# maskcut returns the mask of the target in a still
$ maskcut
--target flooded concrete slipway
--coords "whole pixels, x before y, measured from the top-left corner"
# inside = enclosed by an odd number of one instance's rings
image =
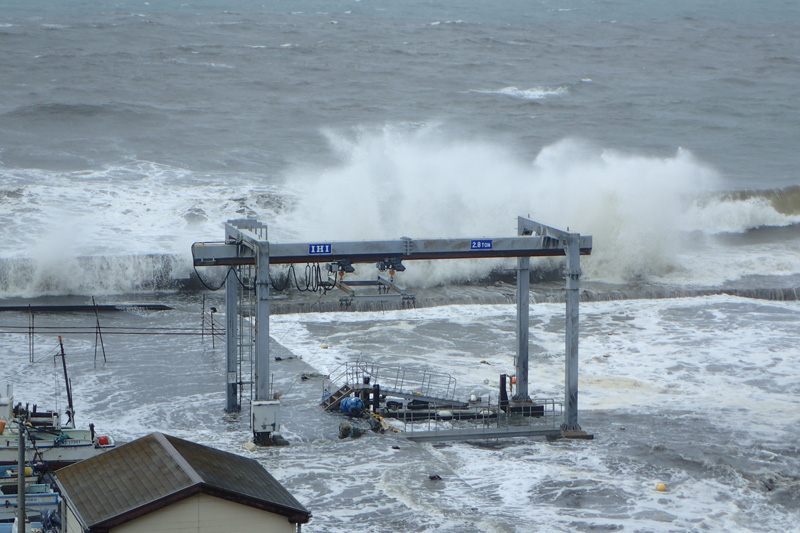
[[[457,397],[497,395],[499,373],[514,373],[514,321],[513,286],[500,283],[490,288],[453,287],[420,295],[420,304],[447,297],[459,304],[398,310],[346,311],[272,314],[271,325],[274,389],[281,394],[283,434],[292,445],[246,452],[241,445],[251,437],[246,414],[224,414],[225,353],[223,339],[199,335],[202,297],[196,294],[139,294],[97,303],[159,303],[171,307],[161,311],[132,308],[99,314],[107,363],[97,345],[95,313],[36,313],[34,337],[11,330],[31,324],[28,312],[1,313],[3,364],[0,379],[14,384],[17,400],[47,406],[64,402],[60,367],[54,364],[58,334],[63,336],[74,389],[78,425],[92,423],[124,442],[156,430],[256,458],[314,514],[305,531],[797,531],[800,514],[800,386],[796,334],[800,321],[800,303],[718,294],[675,298],[584,301],[581,305],[580,424],[595,440],[550,442],[537,438],[421,444],[406,440],[401,433],[367,433],[358,440],[337,438],[341,416],[321,410],[322,378],[343,362],[360,359],[451,373],[458,380]],[[531,396],[562,400],[564,307],[556,292],[531,307]],[[223,324],[221,293],[208,294],[205,309],[216,306],[215,328]],[[314,296],[319,308],[338,306],[338,295]],[[279,294],[275,310],[292,310]],[[310,306],[308,297],[291,305]],[[64,298],[36,303],[65,303]],[[34,362],[29,361],[32,338]]]

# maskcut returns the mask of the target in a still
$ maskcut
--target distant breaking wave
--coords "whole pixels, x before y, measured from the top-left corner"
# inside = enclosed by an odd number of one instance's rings
[[[69,120],[109,116],[125,119],[131,119],[143,117],[150,117],[155,118],[159,116],[159,110],[151,106],[125,103],[93,104],[70,104],[55,102],[22,106],[8,111],[2,115],[8,121],[21,120],[29,121],[44,120],[50,120],[54,118]]]
[[[70,266],[66,269],[39,264],[33,260],[17,259],[0,259],[0,300],[44,296],[106,296],[169,292],[201,293],[209,287],[222,288],[225,267],[201,268],[196,274],[187,258],[175,255],[151,254],[144,255],[85,257],[64,261]],[[697,297],[722,294],[774,301],[800,301],[800,286],[772,286],[768,282],[757,282],[751,286],[689,287],[659,284],[606,284],[583,279],[581,286],[581,301],[601,301]],[[468,283],[459,282],[433,287],[422,287],[399,280],[416,297],[415,306],[424,307],[452,304],[501,304],[514,302],[515,271],[504,268],[496,268],[483,277],[473,279]],[[273,304],[273,313],[289,313],[341,310],[340,293],[335,289],[323,300],[318,293],[298,292],[294,286],[296,282],[304,289],[314,282],[305,279],[304,268],[295,268],[297,278],[286,284],[288,265],[270,267],[270,276],[273,282],[272,292],[283,296]],[[563,261],[546,261],[532,267],[531,276],[530,300],[534,303],[564,302]],[[361,302],[357,300],[349,305],[350,310],[382,310],[394,308],[392,303],[367,300]],[[359,269],[350,279],[366,279],[370,275]],[[412,270],[424,265],[415,262],[409,264]]]
[[[424,126],[387,126],[380,130],[326,131],[333,156],[325,168],[297,167],[277,186],[252,173],[200,173],[174,166],[135,160],[88,171],[58,171],[0,167],[7,181],[0,189],[0,219],[6,231],[0,262],[0,297],[120,293],[180,287],[193,270],[188,255],[192,242],[220,240],[224,220],[251,216],[269,224],[271,242],[326,242],[330,241],[513,236],[519,214],[543,223],[594,237],[593,253],[581,261],[585,280],[629,286],[645,283],[677,287],[724,287],[738,280],[770,272],[777,279],[765,281],[764,287],[781,287],[800,274],[800,186],[774,190],[721,192],[717,173],[683,149],[666,158],[613,151],[571,138],[544,147],[533,160],[522,158],[505,145],[452,137],[438,128]],[[430,287],[487,282],[505,269],[514,269],[514,260],[411,262],[401,278],[407,286]],[[537,279],[560,280],[564,268],[558,258],[535,260]]]
[[[733,198],[746,199],[757,197],[763,197],[770,201],[775,209],[782,214],[794,216],[800,216],[800,186],[794,186],[780,189],[753,191],[742,191],[727,194]]]
[[[514,86],[510,86],[501,89],[493,90],[472,90],[471,92],[486,94],[498,94],[524,100],[540,100],[552,96],[560,96],[568,93],[567,87],[547,88],[536,87],[538,88],[520,89]]]
[[[62,116],[66,117],[85,116],[92,116],[114,111],[115,106],[103,105],[75,104],[51,103],[39,104],[25,106],[17,108],[5,114],[6,118],[23,118],[28,119],[43,116],[41,117]]]
[[[188,277],[190,266],[185,257],[161,254],[116,256],[60,257],[47,261],[28,259],[0,259],[0,298],[22,297],[27,298],[45,295],[60,296],[78,295],[87,296],[131,293],[145,291],[158,291],[178,289]]]
[[[730,191],[694,199],[693,204],[687,208],[686,215],[681,228],[687,231],[701,231],[712,234],[743,233],[761,228],[780,227],[790,227],[800,224],[800,185],[781,189]]]

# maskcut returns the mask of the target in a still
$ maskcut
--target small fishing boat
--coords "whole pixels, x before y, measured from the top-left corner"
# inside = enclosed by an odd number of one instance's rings
[[[59,507],[60,497],[48,484],[27,484],[25,491],[25,505],[28,516],[32,518],[35,516],[45,516],[50,512],[57,512]],[[15,491],[0,491],[0,523],[7,523],[12,521],[15,517],[19,502],[18,494],[15,486],[12,486]]]
[[[115,446],[114,440],[108,436],[99,436],[95,434],[93,427],[89,429],[80,429],[64,427],[26,428],[23,438],[25,443],[25,464],[31,464],[44,463],[49,469],[56,470],[68,465],[97,455]],[[0,466],[17,464],[19,455],[19,429],[6,426],[5,431],[0,436]]]
[[[0,396],[0,469],[6,465],[17,465],[19,460],[20,428],[22,428],[25,450],[24,461],[26,465],[42,464],[47,469],[55,470],[99,454],[116,446],[114,440],[108,436],[96,434],[93,424],[89,424],[89,429],[79,429],[75,427],[71,384],[68,377],[63,344],[59,336],[66,387],[68,406],[66,411],[67,422],[62,425],[60,413],[52,411],[39,411],[35,405],[31,409],[21,404],[14,405],[13,390],[12,385],[7,385],[6,396]]]
[[[0,467],[0,489],[4,494],[6,490],[5,487],[11,485],[16,486],[18,483],[18,468],[16,467]],[[31,467],[27,466],[24,469],[23,479],[25,484],[36,483],[38,477]]]

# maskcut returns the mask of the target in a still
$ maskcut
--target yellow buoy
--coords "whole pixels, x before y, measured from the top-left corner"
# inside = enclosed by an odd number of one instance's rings
[[[665,492],[667,489],[665,484],[663,483],[658,483],[656,486],[656,490],[661,492]]]
[[[322,349],[328,349],[328,344],[326,343],[322,343],[321,346]]]

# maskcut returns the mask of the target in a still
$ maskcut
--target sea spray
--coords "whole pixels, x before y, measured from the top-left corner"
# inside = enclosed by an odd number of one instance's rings
[[[716,172],[696,160],[688,150],[680,150],[671,158],[654,158],[602,149],[580,140],[567,139],[544,148],[533,162],[522,160],[506,147],[482,141],[447,138],[434,127],[401,128],[386,127],[379,131],[360,130],[350,134],[327,132],[341,163],[291,181],[304,184],[296,209],[280,221],[296,229],[298,238],[342,240],[398,238],[402,235],[417,238],[499,236],[516,235],[516,216],[523,215],[552,226],[594,236],[594,254],[583,263],[586,276],[612,281],[623,281],[664,274],[676,266],[677,226],[682,216],[684,199],[706,193],[716,182]],[[403,276],[414,284],[435,284],[482,277],[498,267],[512,268],[513,262],[480,262],[444,263],[412,269]]]
[[[344,131],[325,131],[335,158],[325,169],[298,164],[278,179],[240,173],[211,175],[139,161],[89,172],[38,172],[46,186],[13,179],[3,190],[0,205],[16,205],[26,216],[6,219],[6,257],[31,261],[23,270],[8,262],[0,266],[0,293],[6,296],[128,292],[156,286],[173,273],[184,278],[191,269],[190,249],[192,242],[221,240],[224,220],[251,216],[268,223],[271,242],[415,238],[515,236],[517,215],[594,237],[593,255],[582,258],[583,279],[616,283],[673,282],[712,285],[760,273],[759,265],[738,250],[729,270],[720,270],[713,258],[724,251],[710,238],[720,233],[751,232],[753,228],[797,225],[796,189],[755,192],[718,192],[718,174],[683,148],[670,157],[654,157],[606,149],[581,140],[565,139],[543,148],[531,161],[518,156],[509,146],[445,134],[437,125],[405,124]],[[478,281],[513,273],[514,260],[407,262],[408,270],[398,276],[398,282],[413,288]],[[540,278],[560,278],[562,259],[534,259],[532,267]],[[786,276],[800,271],[791,254],[765,255]],[[131,258],[150,256],[172,256],[170,269],[155,275],[148,261]],[[358,277],[373,278],[374,268],[360,265]],[[119,266],[81,271],[93,262]],[[90,188],[75,188],[75,180],[92,184]]]

